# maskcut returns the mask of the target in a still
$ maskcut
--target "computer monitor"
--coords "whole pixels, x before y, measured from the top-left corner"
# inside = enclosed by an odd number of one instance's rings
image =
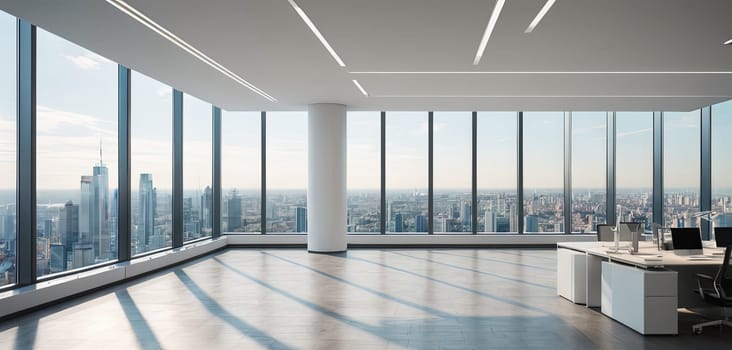
[[[642,223],[638,222],[619,222],[619,233],[621,241],[633,241],[634,237],[634,234],[640,235],[642,233],[641,228]]]
[[[732,227],[715,227],[714,229],[716,244],[717,247],[726,247],[732,245]]]
[[[608,224],[598,224],[597,227],[598,241],[603,242],[612,242],[614,241],[614,237],[613,226]]]
[[[703,250],[702,243],[700,232],[698,228],[671,228],[672,239],[674,250],[692,250],[700,252]],[[696,252],[690,252],[693,253],[698,253]]]

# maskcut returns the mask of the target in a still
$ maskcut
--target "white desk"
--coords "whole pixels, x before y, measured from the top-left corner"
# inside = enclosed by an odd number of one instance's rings
[[[659,251],[649,242],[640,242],[639,254],[629,254],[627,250],[616,253],[610,252],[613,242],[570,242],[558,244],[558,255],[581,253],[585,253],[585,276],[575,279],[575,283],[585,283],[585,298],[572,298],[578,300],[584,300],[587,306],[600,307],[603,313],[625,324],[643,334],[677,334],[676,308],[695,306],[703,303],[700,297],[694,294],[696,273],[715,273],[723,259],[723,249],[704,249],[704,255],[709,255],[708,259],[699,259],[675,254],[671,251]],[[570,271],[558,265],[558,281],[565,281],[576,271]]]

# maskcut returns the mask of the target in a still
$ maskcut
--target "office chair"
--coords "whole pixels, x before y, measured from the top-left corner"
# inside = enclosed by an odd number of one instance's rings
[[[722,307],[722,313],[723,319],[701,323],[692,326],[693,334],[702,334],[703,327],[712,326],[727,326],[732,327],[732,323],[728,319],[726,307],[732,307],[732,278],[729,264],[732,251],[732,246],[725,247],[725,253],[723,262],[715,277],[703,274],[697,274],[697,288],[696,292],[700,294],[703,300],[713,303]],[[710,286],[711,281],[711,288],[704,288]]]
[[[608,224],[598,224],[597,227],[597,237],[599,242],[613,242],[614,240],[614,236],[613,227],[615,226]]]

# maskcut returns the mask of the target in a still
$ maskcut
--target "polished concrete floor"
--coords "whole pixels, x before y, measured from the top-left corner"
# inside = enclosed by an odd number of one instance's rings
[[[680,312],[680,335],[644,337],[588,308],[555,296],[556,254],[555,250],[517,249],[351,250],[342,256],[310,254],[301,249],[230,249],[192,262],[33,313],[0,323],[0,348],[79,349],[260,349],[596,349],[732,349],[732,330],[707,329],[702,336],[691,335],[690,324],[702,320],[698,314]]]

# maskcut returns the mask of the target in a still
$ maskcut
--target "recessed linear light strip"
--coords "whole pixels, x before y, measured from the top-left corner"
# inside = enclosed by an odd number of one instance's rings
[[[321,43],[327,50],[333,58],[341,67],[345,67],[345,64],[338,55],[335,51],[330,45],[305,12],[299,7],[299,5],[292,0],[287,0],[291,5],[317,38],[318,38]]]
[[[370,74],[393,75],[417,75],[421,74],[428,75],[432,74],[447,75],[451,74],[460,75],[467,75],[472,74],[481,75],[522,75],[520,74],[530,75],[534,74],[539,75],[608,75],[616,74],[623,75],[725,75],[732,74],[732,71],[351,71],[350,74]]]
[[[259,95],[272,102],[278,101],[276,99],[239,76],[206,55],[157,23],[133,7],[121,0],[105,0],[110,4],[147,27],[190,54],[238,83],[246,87]]]
[[[499,16],[505,3],[505,0],[497,0],[494,8],[480,43],[474,60],[473,65],[478,65],[483,55],[488,41],[494,29]]]
[[[369,97],[369,95],[366,91],[357,80],[353,79],[352,81],[361,92],[364,96]]]
[[[525,33],[531,33],[536,27],[556,1],[557,0],[547,0],[547,1],[535,18],[534,18],[525,31]]]
[[[729,98],[730,96],[697,95],[372,95],[369,97],[378,98]]]
[[[728,45],[732,44],[732,39],[729,40],[725,42],[724,41],[724,45]]]

